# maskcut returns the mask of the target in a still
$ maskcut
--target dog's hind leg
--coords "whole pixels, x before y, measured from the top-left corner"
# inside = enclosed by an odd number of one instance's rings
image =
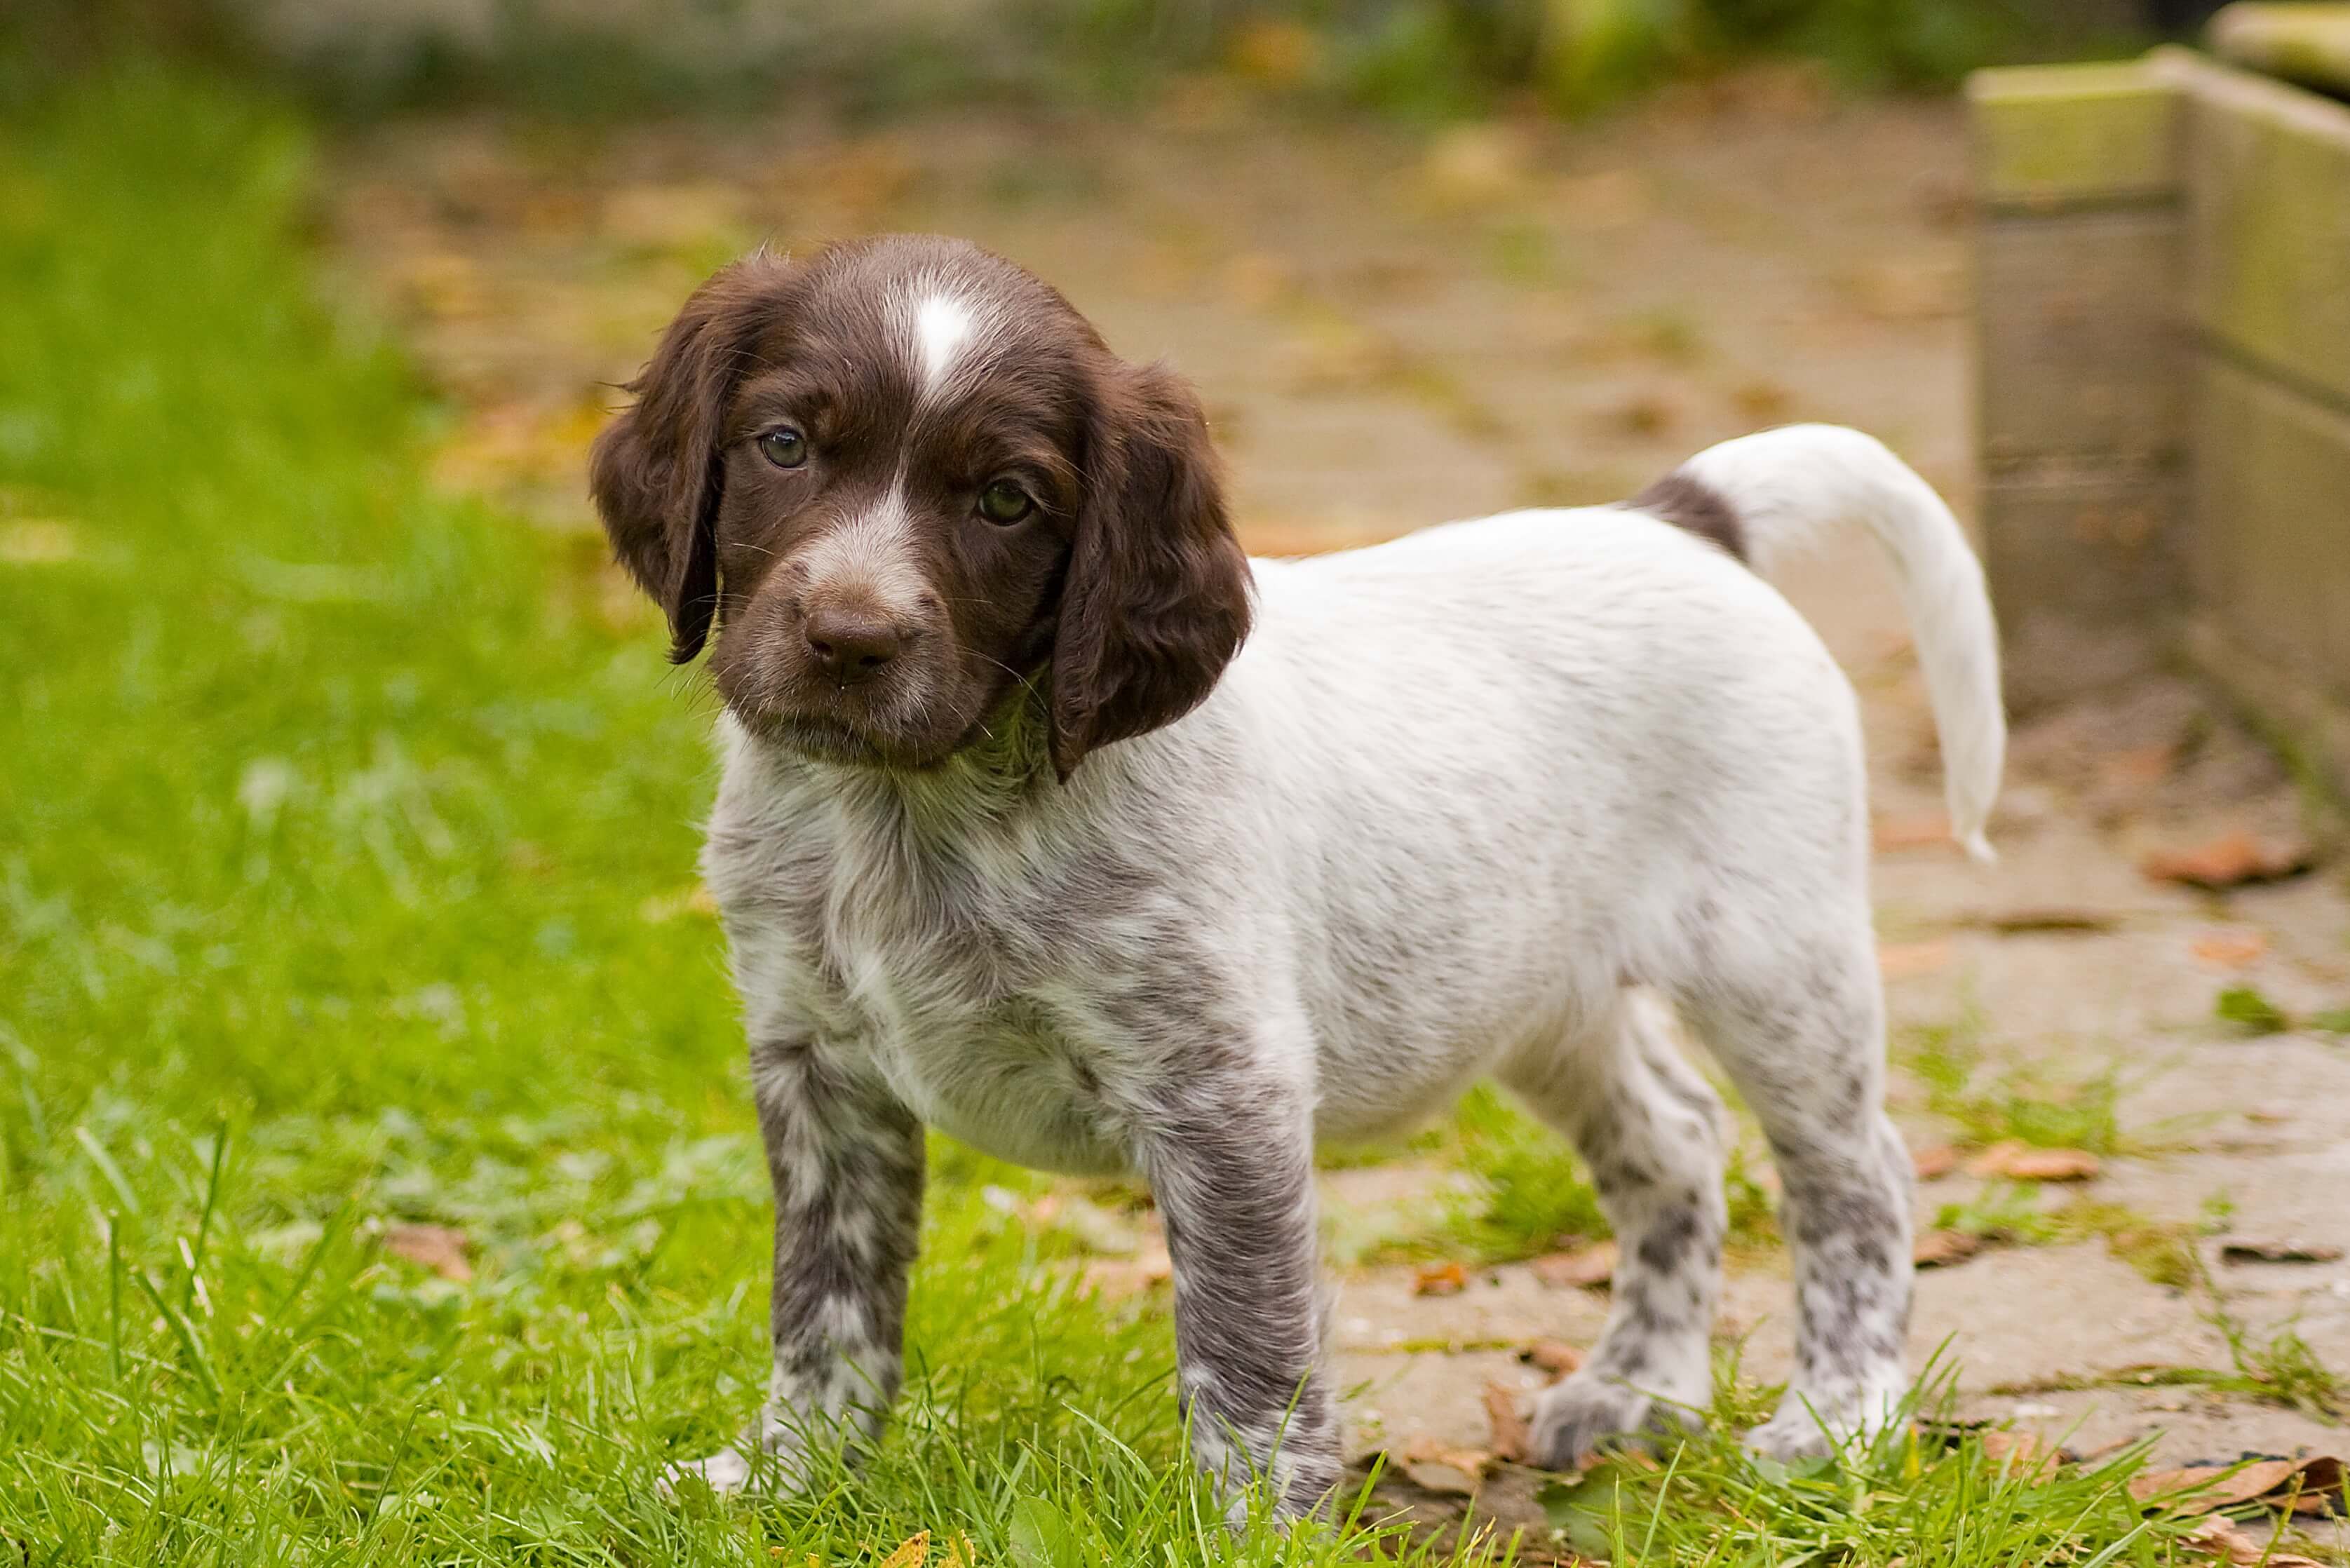
[[[1600,1025],[1511,1063],[1503,1080],[1571,1140],[1588,1165],[1619,1246],[1609,1320],[1586,1365],[1538,1398],[1533,1431],[1534,1462],[1564,1469],[1610,1438],[1668,1436],[1700,1423],[1711,1392],[1709,1338],[1719,1287],[1725,1219],[1721,1178],[1721,1104],[1675,1049],[1665,1007],[1652,995],[1627,992]]]
[[[1910,1165],[1902,1139],[1883,1111],[1885,1011],[1866,907],[1835,907],[1823,919],[1758,923],[1739,941],[1717,942],[1705,977],[1681,1000],[1685,1012],[1762,1124],[1783,1189],[1781,1219],[1793,1255],[1798,1316],[1795,1372],[1778,1411],[1749,1438],[1753,1448],[1785,1459],[1814,1454],[1886,1426],[1899,1411],[1908,1386],[1903,1356],[1911,1293]]]

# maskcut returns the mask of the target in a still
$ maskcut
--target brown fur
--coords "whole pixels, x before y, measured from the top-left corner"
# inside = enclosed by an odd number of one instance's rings
[[[931,766],[987,733],[987,721],[1023,682],[1048,690],[1049,761],[1064,779],[1090,750],[1171,722],[1201,701],[1247,633],[1249,570],[1228,521],[1218,467],[1197,398],[1171,371],[1120,361],[1058,294],[1009,263],[958,241],[898,236],[834,246],[795,262],[763,252],[722,270],[691,296],[630,389],[638,400],[594,444],[591,489],[619,560],[670,618],[673,659],[691,660],[715,631],[712,666],[721,694],[746,726],[813,753],[889,767]],[[907,335],[903,302],[942,291],[969,303],[982,324],[944,386],[925,398]],[[831,678],[808,650],[810,614],[888,622],[899,649],[885,669],[851,684]],[[976,493],[1008,475],[1037,504],[1029,519],[1003,527],[974,515]],[[785,423],[804,433],[811,457],[804,468],[780,469],[760,453],[759,435]],[[856,542],[879,527],[886,545]]]
[[[1735,558],[1750,564],[1743,525],[1734,507],[1714,489],[1678,469],[1652,482],[1626,504],[1646,512],[1714,543]]]

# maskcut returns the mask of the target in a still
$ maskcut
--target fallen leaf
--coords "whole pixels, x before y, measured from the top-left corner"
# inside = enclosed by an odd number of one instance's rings
[[[2166,850],[2150,853],[2141,862],[2142,872],[2151,879],[2176,882],[2212,890],[2282,878],[2308,870],[2314,859],[2308,845],[2264,841],[2240,828],[2184,850]]]
[[[1881,973],[1888,979],[1932,972],[1946,967],[1951,956],[1951,944],[1946,938],[1917,942],[1883,944],[1879,949],[1878,957]]]
[[[2062,1449],[2030,1432],[1990,1428],[1981,1434],[1981,1444],[1986,1458],[2005,1467],[2012,1475],[2044,1479],[2063,1462]]]
[[[2220,1250],[2221,1261],[2228,1262],[2322,1263],[2338,1261],[2344,1255],[2342,1247],[2322,1243],[2312,1243],[2293,1240],[2247,1240],[2227,1241]]]
[[[385,1251],[458,1283],[471,1282],[474,1273],[467,1256],[469,1240],[462,1230],[433,1224],[398,1224],[389,1227],[384,1235]]]
[[[2236,1507],[2257,1501],[2282,1507],[2287,1498],[2331,1495],[2340,1498],[2345,1485],[2345,1463],[2339,1457],[2324,1455],[2295,1459],[2272,1458],[2233,1465],[2198,1465],[2140,1473],[2128,1483],[2132,1496],[2142,1502],[2158,1498],[2176,1511],[2208,1512]]]
[[[2241,969],[2253,963],[2266,952],[2269,944],[2266,933],[2254,929],[2212,932],[2191,943],[2190,953],[2199,961],[2228,969]]]
[[[1951,822],[1946,812],[1930,812],[1908,816],[1877,818],[1872,828],[1872,842],[1877,852],[1883,853],[1930,847],[1957,848],[1951,837]]]
[[[1538,1257],[1530,1265],[1538,1281],[1554,1288],[1596,1288],[1610,1282],[1617,1261],[1617,1248],[1614,1241],[1605,1241],[1585,1248]]]
[[[2190,1550],[2218,1556],[2233,1564],[2264,1565],[2268,1568],[2321,1568],[2314,1559],[2275,1551],[2257,1540],[2230,1519],[2216,1514],[2200,1521],[2179,1540]]]
[[[1580,1369],[1586,1359],[1585,1352],[1579,1347],[1563,1341],[1544,1338],[1532,1341],[1518,1352],[1519,1359],[1547,1373],[1555,1382]]]
[[[1913,1150],[1912,1156],[1913,1171],[1917,1179],[1922,1181],[1935,1180],[1950,1173],[1958,1166],[1957,1151],[1947,1143]]]
[[[1969,1174],[1982,1178],[2000,1177],[2018,1180],[2068,1182],[2093,1179],[2102,1171],[2098,1157],[2083,1150],[2068,1148],[2037,1148],[2012,1139],[1995,1143],[1978,1153],[1966,1166]]]
[[[1415,1272],[1414,1293],[1424,1296],[1457,1294],[1466,1288],[1469,1278],[1464,1265],[1456,1260],[1422,1266]]]
[[[1496,1459],[1512,1463],[1524,1462],[1530,1451],[1530,1431],[1527,1422],[1518,1410],[1515,1392],[1499,1382],[1489,1381],[1484,1387],[1483,1400],[1490,1425],[1492,1452]]]
[[[1424,1435],[1415,1438],[1399,1457],[1406,1474],[1425,1490],[1451,1495],[1475,1494],[1494,1456],[1485,1451],[1448,1446],[1432,1437]]]
[[[928,1562],[930,1551],[930,1534],[925,1530],[904,1541],[879,1564],[878,1568],[921,1568]]]
[[[1980,918],[1975,924],[2002,935],[2108,931],[2120,926],[2120,918],[2112,912],[2094,909],[2065,908],[2026,908],[1991,913]]]
[[[1964,1231],[1944,1229],[1930,1231],[1917,1238],[1913,1247],[1913,1264],[1919,1269],[1950,1266],[1970,1258],[1981,1250],[1982,1242],[1980,1237]]]

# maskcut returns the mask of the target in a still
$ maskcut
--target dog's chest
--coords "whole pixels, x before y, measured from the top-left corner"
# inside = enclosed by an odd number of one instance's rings
[[[726,917],[738,981],[754,1033],[802,1033],[843,1072],[877,1077],[923,1120],[999,1157],[1032,1167],[1082,1171],[1118,1170],[1128,1163],[1119,1105],[1138,1071],[1136,1053],[1088,1002],[1093,989],[1121,968],[1116,935],[1126,920],[1117,900],[1100,896],[1107,883],[1066,856],[983,838],[942,843],[837,813],[811,813],[786,827],[770,824],[752,837],[714,823],[707,869]]]

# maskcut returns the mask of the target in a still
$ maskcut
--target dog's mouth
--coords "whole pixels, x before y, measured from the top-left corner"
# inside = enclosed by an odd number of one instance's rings
[[[798,713],[763,713],[751,716],[751,726],[766,741],[806,758],[839,764],[890,771],[921,771],[936,766],[943,756],[910,746],[901,740],[879,735],[867,729],[833,717]]]

